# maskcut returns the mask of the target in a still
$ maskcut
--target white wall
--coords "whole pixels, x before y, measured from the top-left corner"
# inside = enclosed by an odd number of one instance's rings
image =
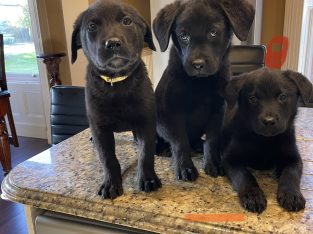
[[[62,4],[64,21],[65,27],[67,46],[68,50],[67,52],[68,56],[66,57],[67,59],[71,60],[71,38],[73,30],[73,26],[76,19],[79,14],[88,8],[89,4],[88,0],[62,0]],[[87,60],[82,51],[83,50],[79,50],[78,54],[78,58],[75,63],[75,64],[72,65],[70,60],[70,68],[70,69],[72,81],[72,85],[77,86],[85,86],[85,80]],[[72,6],[75,5],[75,7]]]
[[[158,44],[157,40],[154,34],[154,41],[156,45],[157,51],[158,52],[153,52],[153,75],[152,79],[153,81],[154,87],[156,87],[161,78],[162,75],[168,63],[169,53],[171,45],[169,45],[169,47],[167,51],[163,53],[161,51]],[[166,5],[172,2],[174,2],[174,0],[150,0],[151,14],[151,22],[153,22],[159,10],[160,10]]]

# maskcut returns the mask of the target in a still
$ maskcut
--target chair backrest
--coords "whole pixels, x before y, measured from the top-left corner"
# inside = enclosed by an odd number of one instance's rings
[[[0,85],[1,91],[7,90],[8,89],[7,86],[6,75],[5,68],[4,51],[4,45],[3,34],[0,34]]]
[[[262,45],[240,45],[236,46],[232,46],[230,50],[229,58],[231,66],[232,74],[233,75],[238,75],[245,72],[249,72],[263,67],[265,66],[266,47]]]
[[[51,88],[51,128],[52,144],[56,144],[82,131],[88,127],[88,121],[86,113],[85,94],[84,87],[68,86],[63,86],[55,86]]]

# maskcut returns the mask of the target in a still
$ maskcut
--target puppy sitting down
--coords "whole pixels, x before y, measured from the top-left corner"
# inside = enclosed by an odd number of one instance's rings
[[[160,137],[169,144],[172,152],[176,178],[185,181],[194,181],[200,176],[191,158],[191,150],[203,150],[203,168],[205,173],[214,177],[222,175],[220,151],[220,138],[225,106],[225,102],[222,93],[230,76],[229,53],[233,32],[242,41],[246,40],[254,19],[254,8],[245,0],[191,0],[181,1],[177,0],[161,9],[153,23],[153,29],[162,51],[166,51],[171,37],[173,42],[170,52],[168,65],[164,72],[156,89],[157,115],[157,131]],[[205,141],[200,138],[204,135],[206,136]]]
[[[298,97],[301,97],[302,102],[306,105],[312,105],[313,101],[313,92],[312,85],[305,77],[298,73],[291,71],[271,71],[265,68],[233,78],[229,83],[226,90],[226,98],[228,105],[224,122],[223,133],[223,147],[222,164],[226,174],[237,192],[242,206],[249,211],[260,213],[265,210],[267,203],[266,197],[248,168],[263,170],[275,168],[278,180],[278,184],[277,199],[280,206],[289,211],[299,211],[305,207],[305,200],[300,190],[300,180],[302,172],[302,161],[296,143],[294,122],[297,112]]]

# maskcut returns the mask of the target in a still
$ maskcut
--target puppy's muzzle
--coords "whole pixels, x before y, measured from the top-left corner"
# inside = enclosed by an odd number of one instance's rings
[[[120,39],[118,38],[111,38],[107,40],[106,40],[104,44],[106,49],[109,50],[113,51],[117,51],[121,49],[122,45],[122,43]]]
[[[257,127],[256,127],[255,131],[257,134],[269,137],[271,136],[275,136],[285,131],[285,129],[284,125],[280,120],[279,116],[277,115],[261,115],[263,116],[259,116],[258,121]]]
[[[200,72],[202,72],[204,69],[205,65],[205,61],[202,59],[198,59],[194,60],[192,64],[195,71]]]
[[[216,73],[218,69],[218,65],[217,61],[212,60],[204,58],[199,57],[197,58],[186,62],[185,67],[186,70],[188,75],[191,76],[202,77],[206,77],[212,75]]]
[[[268,116],[270,115],[261,117],[261,121],[264,126],[269,127],[277,125],[277,118],[273,117],[275,116]]]

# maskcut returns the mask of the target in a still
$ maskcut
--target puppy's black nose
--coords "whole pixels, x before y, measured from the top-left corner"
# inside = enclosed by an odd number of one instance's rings
[[[206,62],[202,59],[197,59],[193,61],[193,66],[195,70],[199,71],[199,72],[203,70],[205,63]]]
[[[276,121],[275,117],[270,116],[266,116],[262,118],[262,123],[266,126],[271,126],[276,125],[277,121]]]
[[[112,38],[108,39],[105,43],[105,47],[106,49],[115,50],[119,50],[122,45],[122,43],[120,39],[116,38]]]

